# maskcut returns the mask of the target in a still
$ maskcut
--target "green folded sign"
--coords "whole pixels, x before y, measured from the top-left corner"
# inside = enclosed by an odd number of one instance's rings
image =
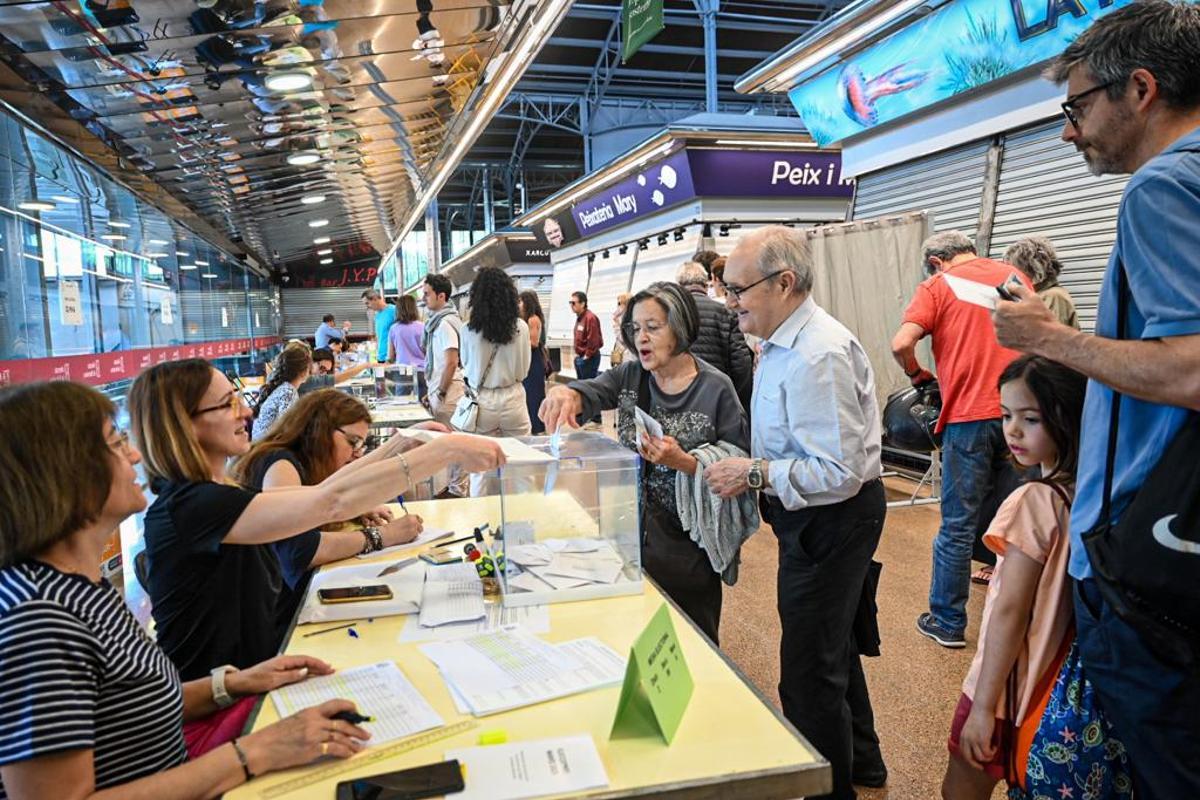
[[[669,746],[675,736],[694,689],[693,681],[669,615],[665,602],[632,646],[624,681],[610,737],[632,737],[660,735]]]
[[[664,27],[663,0],[622,0],[622,62],[627,61],[644,45],[655,37]]]

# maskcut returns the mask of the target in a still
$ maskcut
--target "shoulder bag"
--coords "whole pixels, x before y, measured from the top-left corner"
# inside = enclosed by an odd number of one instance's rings
[[[477,392],[470,385],[464,375],[464,395],[459,400],[450,421],[450,425],[459,431],[468,432],[475,432],[477,428],[479,409]],[[483,372],[480,377],[480,389],[485,382],[500,346],[493,344],[493,349]]]

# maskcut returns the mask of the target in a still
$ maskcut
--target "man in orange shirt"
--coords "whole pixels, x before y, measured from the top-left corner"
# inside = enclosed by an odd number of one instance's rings
[[[933,571],[928,612],[918,618],[917,629],[946,648],[965,647],[966,610],[973,543],[994,510],[996,489],[1011,488],[1016,482],[1002,431],[998,381],[1001,372],[1019,354],[998,344],[988,308],[964,300],[954,291],[972,288],[971,283],[994,287],[1009,281],[1014,274],[1029,289],[1029,281],[1010,265],[977,256],[973,241],[957,230],[934,234],[923,243],[923,258],[931,277],[919,284],[892,342],[893,354],[915,386],[935,379],[917,360],[914,348],[924,336],[932,336],[932,349],[938,370],[942,407],[936,430],[942,433],[942,522],[933,547]]]

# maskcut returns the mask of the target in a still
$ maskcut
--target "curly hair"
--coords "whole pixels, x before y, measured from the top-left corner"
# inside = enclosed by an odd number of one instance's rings
[[[260,391],[253,410],[254,417],[257,418],[262,407],[273,391],[284,383],[293,381],[309,372],[312,362],[311,352],[307,346],[288,347],[284,348],[275,359],[271,376]]]
[[[470,330],[481,333],[484,339],[495,344],[508,344],[516,335],[518,315],[518,296],[515,284],[509,275],[498,267],[483,267],[477,272],[471,285],[469,300],[471,315],[467,325]]]
[[[1052,243],[1048,238],[1040,236],[1031,236],[1014,243],[1005,252],[1003,260],[1017,267],[1030,278],[1038,292],[1055,285],[1063,267]]]

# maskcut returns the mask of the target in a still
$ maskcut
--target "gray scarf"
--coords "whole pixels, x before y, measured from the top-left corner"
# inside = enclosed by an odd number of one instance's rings
[[[457,310],[451,303],[447,303],[443,308],[433,313],[425,322],[422,340],[422,348],[425,354],[425,376],[431,375],[434,368],[434,359],[430,343],[437,328],[444,318],[451,316],[455,318],[450,323],[457,333],[461,328],[461,321],[458,317]]]

